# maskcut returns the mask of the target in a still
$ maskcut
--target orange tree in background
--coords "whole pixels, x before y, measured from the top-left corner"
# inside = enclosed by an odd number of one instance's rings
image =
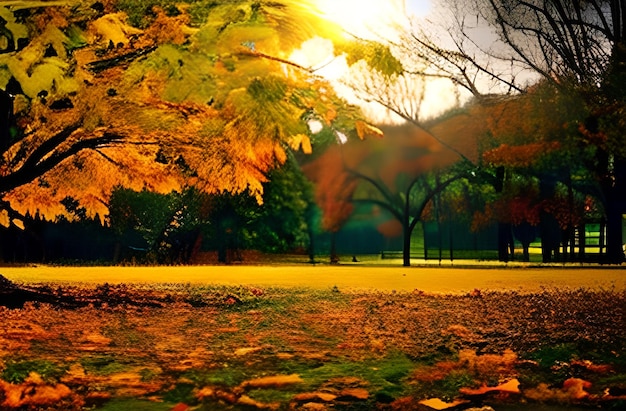
[[[20,216],[38,214],[52,218],[67,211],[62,202],[70,199],[85,208],[88,217],[105,217],[111,191],[115,186],[166,193],[192,186],[206,193],[247,193],[261,203],[268,172],[286,162],[289,147],[310,148],[308,121],[318,119],[330,125],[346,105],[333,95],[332,88],[311,70],[288,61],[290,53],[315,35],[339,40],[337,28],[322,20],[310,2],[289,0],[274,1],[190,2],[111,0],[91,4],[76,0],[56,2],[19,1],[0,7],[0,87],[14,96],[10,102],[4,93],[3,108],[13,105],[14,118],[3,126],[0,156],[0,193],[3,206],[2,222],[20,224]],[[356,128],[351,107],[338,128],[348,131]]]
[[[581,132],[575,119],[585,116],[585,107],[571,96],[565,96],[549,83],[541,83],[516,96],[493,95],[479,98],[434,120],[420,121],[402,108],[381,100],[382,104],[406,119],[405,129],[412,130],[397,148],[392,147],[401,141],[387,137],[382,149],[374,150],[368,155],[350,156],[353,162],[346,169],[353,177],[367,182],[374,190],[361,190],[360,201],[374,202],[390,211],[395,217],[404,234],[405,263],[407,265],[411,231],[423,215],[425,207],[433,207],[429,203],[454,181],[465,179],[473,185],[485,185],[484,189],[474,190],[474,195],[480,192],[483,211],[476,210],[474,228],[484,227],[496,220],[498,227],[498,242],[499,258],[507,262],[513,249],[513,231],[524,245],[526,259],[536,226],[541,233],[545,261],[557,256],[562,231],[565,239],[572,245],[573,228],[580,224],[585,203],[593,196],[599,196],[595,181],[589,171],[590,163],[594,161],[593,149],[581,143]],[[442,198],[459,204],[445,204],[447,208],[454,209],[470,203],[460,195],[469,190],[462,190],[455,196],[448,192]],[[421,151],[412,146],[425,145]],[[437,211],[427,209],[432,217]],[[445,167],[453,165],[453,172]]]
[[[440,10],[446,14],[447,27],[433,27],[409,31],[403,43],[405,52],[418,62],[415,70],[426,76],[445,77],[480,100],[488,99],[489,94],[525,95],[534,88],[528,84],[547,83],[573,110],[566,127],[579,133],[568,133],[567,144],[562,144],[562,148],[586,146],[586,158],[591,160],[584,164],[606,219],[607,261],[617,263],[624,261],[622,227],[626,204],[623,194],[626,183],[626,153],[624,141],[624,116],[626,104],[626,70],[626,2],[622,0],[588,0],[584,1],[546,0],[511,1],[507,0],[470,0],[464,2],[444,1]],[[555,186],[549,179],[555,173],[548,173],[543,180],[542,193],[549,193]],[[553,99],[548,99],[537,105],[549,113]],[[557,184],[570,185],[567,173],[560,173],[564,180],[557,180]],[[450,39],[442,41],[438,34],[442,33]],[[563,126],[557,121],[554,126]]]
[[[348,141],[342,145],[332,147],[305,167],[305,171],[316,183],[316,196],[324,214],[324,220],[329,228],[344,222],[351,211],[354,203],[363,202],[376,205],[390,213],[402,233],[403,239],[403,265],[410,266],[410,241],[413,230],[421,218],[422,212],[432,197],[466,175],[465,170],[456,170],[451,167],[460,160],[458,154],[448,149],[431,135],[410,125],[403,126],[381,126],[384,137],[379,133],[364,135],[364,141]],[[394,227],[385,227],[392,231]]]
[[[487,204],[486,212],[491,215],[510,232],[511,228],[523,245],[526,258],[533,231],[532,227],[537,227],[542,240],[543,261],[561,258],[559,247],[563,243],[564,257],[568,257],[567,250],[568,244],[573,254],[575,229],[582,223],[585,204],[591,197],[601,198],[597,185],[591,172],[595,160],[593,148],[583,142],[577,120],[585,115],[583,103],[571,96],[565,96],[549,83],[543,82],[531,88],[524,95],[499,101],[491,105],[487,122],[489,131],[484,141],[485,150],[482,156],[483,165],[495,169],[495,203]],[[484,219],[484,214],[477,219]]]
[[[314,198],[317,205],[322,213],[321,228],[331,234],[330,259],[331,263],[338,263],[339,259],[336,249],[336,234],[350,217],[354,209],[351,198],[357,184],[356,179],[345,169],[343,148],[338,146],[331,146],[318,158],[304,165],[304,171],[308,178],[315,183]]]

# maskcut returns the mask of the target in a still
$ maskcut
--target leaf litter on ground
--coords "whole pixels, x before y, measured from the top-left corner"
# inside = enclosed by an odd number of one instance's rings
[[[169,284],[140,285],[59,286],[54,284],[32,285],[28,288],[58,297],[59,304],[28,302],[20,309],[0,308],[0,408],[10,410],[43,407],[49,410],[121,409],[133,403],[136,409],[173,409],[181,404],[207,410],[219,404],[233,408],[305,409],[310,402],[331,409],[418,409],[420,401],[434,399],[460,407],[486,404],[511,405],[524,402],[612,407],[626,402],[626,374],[624,316],[625,294],[611,290],[547,290],[530,294],[478,290],[463,296],[414,293],[341,292],[322,290]]]

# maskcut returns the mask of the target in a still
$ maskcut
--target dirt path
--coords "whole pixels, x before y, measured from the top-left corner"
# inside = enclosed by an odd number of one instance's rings
[[[574,289],[583,288],[594,290],[605,289],[626,290],[626,268],[571,267],[521,268],[482,267],[474,268],[439,267],[402,267],[347,265],[336,266],[320,265],[304,265],[222,266],[129,267],[61,267],[41,266],[19,267],[0,267],[0,274],[15,282],[40,282],[70,283],[82,282],[91,284],[144,283],[177,283],[300,287],[316,289],[327,289],[335,286],[344,291],[351,290],[407,291],[420,290],[431,293],[463,294],[475,289],[497,291],[506,289],[527,293],[539,291],[546,288]]]

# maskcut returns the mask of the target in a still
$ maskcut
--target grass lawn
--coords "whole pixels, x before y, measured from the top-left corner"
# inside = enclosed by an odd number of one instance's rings
[[[571,266],[542,267],[522,266],[512,267],[487,264],[478,267],[474,262],[472,268],[460,268],[456,266],[421,266],[407,267],[383,265],[378,262],[368,261],[364,263],[353,263],[338,265],[283,264],[265,265],[195,266],[138,267],[66,267],[54,266],[0,267],[0,274],[15,282],[42,283],[48,282],[61,283],[113,284],[126,283],[175,283],[264,286],[301,287],[322,290],[337,287],[342,290],[409,291],[420,290],[432,293],[444,293],[463,294],[475,289],[486,290],[513,290],[523,292],[537,292],[547,288],[577,288],[626,290],[626,269]]]

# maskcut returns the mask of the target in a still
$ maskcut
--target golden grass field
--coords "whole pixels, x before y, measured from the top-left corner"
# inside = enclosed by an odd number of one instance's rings
[[[48,282],[61,283],[113,284],[126,283],[175,283],[293,287],[324,289],[335,287],[345,290],[410,291],[419,290],[431,293],[462,294],[476,289],[493,291],[512,290],[520,292],[536,292],[548,288],[563,288],[570,289],[583,288],[592,290],[605,289],[626,290],[626,268],[569,267],[523,267],[513,268],[489,266],[466,268],[458,268],[453,266],[433,267],[412,267],[369,265],[302,265],[262,265],[127,267],[75,267],[36,265],[24,267],[1,267],[0,274],[15,282],[42,283]]]

